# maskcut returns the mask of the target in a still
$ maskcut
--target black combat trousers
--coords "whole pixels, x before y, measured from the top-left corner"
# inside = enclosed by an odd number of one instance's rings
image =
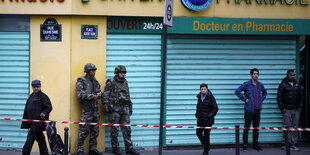
[[[260,109],[255,109],[254,112],[249,112],[245,110],[244,115],[245,122],[244,125],[245,128],[249,128],[251,124],[252,121],[253,123],[253,127],[259,127],[260,121]],[[257,146],[259,144],[258,139],[259,135],[259,131],[258,129],[254,129],[253,132],[253,146]],[[249,129],[244,129],[243,134],[243,143],[244,145],[248,145],[248,135]]]
[[[40,154],[41,155],[48,155],[48,151],[44,135],[42,129],[37,125],[35,125],[33,124],[28,133],[26,142],[24,146],[22,151],[22,155],[30,155],[31,151],[34,141],[37,141],[39,146]]]

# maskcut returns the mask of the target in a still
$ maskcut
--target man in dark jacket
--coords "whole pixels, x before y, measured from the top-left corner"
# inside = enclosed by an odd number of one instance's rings
[[[49,114],[52,110],[52,106],[49,98],[46,94],[41,91],[41,83],[39,80],[35,80],[31,83],[33,91],[33,92],[29,97],[27,100],[23,116],[23,119],[40,120],[48,120],[49,118]],[[31,122],[23,121],[21,125],[22,130],[23,129],[30,129],[28,133],[26,142],[23,148],[22,153],[24,155],[29,155],[31,151],[33,144],[35,140],[38,142],[40,153],[42,155],[48,155],[48,152],[46,143],[45,138],[43,132],[45,129],[45,125],[42,121],[41,123],[35,122]]]
[[[283,125],[284,127],[293,128],[297,128],[298,126],[300,113],[302,106],[303,95],[301,86],[296,82],[294,70],[287,70],[287,75],[282,81],[279,85],[277,97],[278,105],[283,115]],[[289,132],[288,134],[288,138],[290,145],[291,149],[298,151],[300,151],[301,150],[297,147],[298,141],[298,137],[297,132],[293,131],[295,132]],[[283,150],[286,147],[282,147]]]
[[[253,127],[259,127],[260,119],[260,115],[263,101],[265,100],[267,95],[267,91],[262,83],[258,81],[259,74],[259,70],[257,68],[253,68],[250,72],[251,76],[251,80],[245,82],[235,90],[235,93],[239,98],[240,99],[245,102],[244,107],[244,117],[245,121],[244,126],[245,128],[249,128],[251,124],[252,121],[253,123]],[[252,148],[257,151],[262,151],[262,150],[258,145],[259,130],[254,128],[253,133],[253,146]],[[248,146],[248,135],[249,129],[244,129],[243,134],[243,151],[247,150]],[[241,93],[243,90],[244,94]]]
[[[197,103],[195,116],[197,119],[197,126],[206,127],[211,127],[214,123],[214,118],[217,113],[218,109],[218,107],[215,99],[211,92],[211,91],[208,90],[208,85],[204,83],[203,82],[200,86],[200,92],[197,96],[198,100]],[[203,155],[208,155],[208,153],[210,149],[210,133],[211,129],[203,129],[197,128],[196,130],[196,134],[204,148],[204,150]]]

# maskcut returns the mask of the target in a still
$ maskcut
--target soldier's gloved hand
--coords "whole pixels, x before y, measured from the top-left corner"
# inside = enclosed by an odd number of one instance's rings
[[[108,104],[104,104],[103,107],[103,112],[106,117],[109,113],[109,111]]]
[[[129,116],[131,116],[133,112],[131,108],[129,111]]]
[[[104,110],[103,113],[105,116],[108,116],[109,112]]]
[[[120,97],[119,100],[119,102],[123,103],[127,103],[128,102],[124,99],[126,98]]]
[[[100,92],[96,94],[96,98],[97,96],[96,100],[97,102],[101,99],[102,93]]]
[[[128,108],[129,116],[131,116],[133,112],[132,108],[132,104],[128,105]]]

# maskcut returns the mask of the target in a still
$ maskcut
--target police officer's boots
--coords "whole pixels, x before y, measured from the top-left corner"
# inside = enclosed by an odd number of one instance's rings
[[[126,148],[126,154],[137,155],[141,154],[133,148]]]
[[[88,155],[102,155],[102,153],[101,153],[97,150],[90,150]]]

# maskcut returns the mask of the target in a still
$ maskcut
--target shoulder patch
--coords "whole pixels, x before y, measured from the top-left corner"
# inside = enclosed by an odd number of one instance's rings
[[[106,85],[108,82],[112,82],[112,80],[111,79],[107,79],[106,81]]]
[[[81,78],[80,76],[77,80],[77,81],[81,80],[86,81],[86,79],[83,75]]]

